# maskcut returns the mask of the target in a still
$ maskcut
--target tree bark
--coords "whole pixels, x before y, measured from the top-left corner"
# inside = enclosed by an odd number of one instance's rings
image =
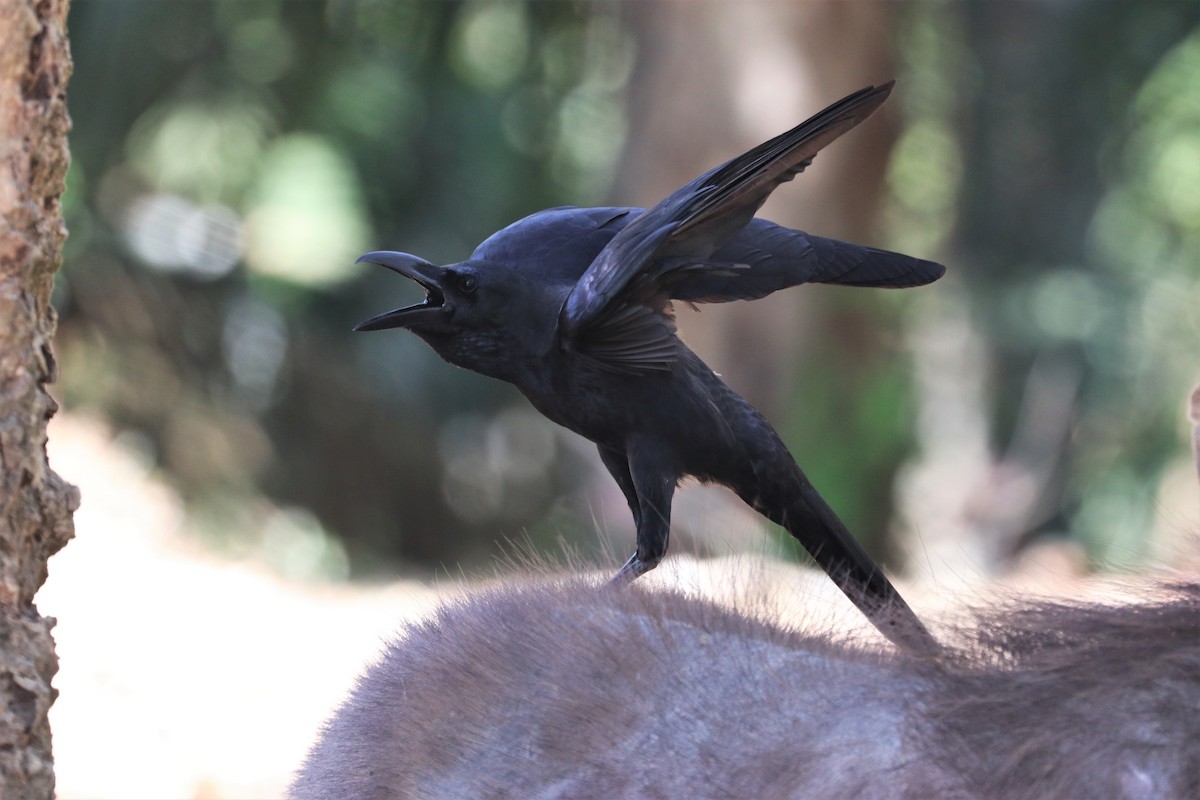
[[[0,797],[10,800],[53,797],[54,779],[47,714],[55,694],[49,682],[58,668],[51,631],[55,620],[40,616],[32,601],[47,574],[47,559],[71,538],[79,492],[49,469],[45,450],[47,422],[58,407],[45,388],[57,375],[51,344],[57,318],[50,304],[50,291],[66,233],[59,204],[68,162],[65,86],[71,69],[65,26],[67,0],[10,0],[0,4]]]

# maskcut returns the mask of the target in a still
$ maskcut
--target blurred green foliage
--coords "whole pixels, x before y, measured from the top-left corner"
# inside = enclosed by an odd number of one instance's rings
[[[404,291],[397,282],[353,264],[359,253],[391,244],[446,261],[461,258],[488,233],[539,207],[600,200],[624,137],[622,92],[632,67],[631,41],[612,9],[572,3],[287,2],[231,1],[198,3],[80,2],[72,8],[70,23],[76,70],[71,89],[74,160],[65,204],[71,236],[58,289],[66,405],[105,414],[182,488],[204,526],[220,538],[294,540],[294,551],[311,555],[314,526],[343,533],[355,567],[369,571],[381,556],[447,563],[493,551],[494,539],[544,529],[553,536],[560,493],[574,481],[576,463],[554,438],[508,407],[514,393],[435,364],[429,351],[404,337],[354,337],[348,329]],[[334,541],[314,569],[345,570],[346,559]],[[263,490],[289,511],[283,518],[253,500]]]
[[[1063,484],[1048,523],[1084,541],[1098,562],[1118,567],[1136,564],[1150,553],[1148,533],[1158,520],[1157,492],[1166,466],[1183,458],[1183,401],[1195,380],[1200,329],[1200,242],[1196,235],[1197,217],[1181,212],[1179,197],[1196,193],[1179,185],[1200,167],[1200,151],[1195,146],[1200,104],[1196,51],[1200,43],[1200,4],[1153,2],[1144,4],[1021,4],[1020,15],[1000,4],[966,4],[963,20],[974,64],[962,140],[966,166],[956,251],[975,268],[965,274],[968,298],[994,353],[995,437],[1002,447],[1021,438],[1025,396],[1040,363],[1079,374],[1078,386],[1055,480]]]
[[[365,573],[393,570],[395,560],[447,565],[495,554],[497,539],[525,535],[544,546],[560,535],[593,538],[584,499],[568,492],[582,473],[577,451],[506,386],[447,368],[413,336],[350,336],[353,323],[403,300],[397,281],[353,263],[366,249],[404,249],[438,262],[460,260],[487,234],[538,208],[606,202],[627,133],[626,92],[638,66],[638,38],[620,4],[572,2],[433,2],[233,0],[181,3],[79,0],[69,18],[76,69],[70,89],[73,161],[64,205],[71,234],[57,291],[66,406],[101,413],[179,485],[204,528],[236,549],[260,543],[290,575]],[[1104,555],[1139,552],[1156,482],[1176,449],[1182,391],[1194,376],[1200,272],[1200,30],[1196,4],[1143,4],[904,4],[896,29],[903,121],[890,169],[887,220],[891,247],[947,260],[959,273],[972,318],[997,361],[992,380],[995,447],[1001,451],[1019,425],[1020,399],[1034,363],[1048,353],[1078,367],[1082,376],[1057,518]],[[891,330],[905,327],[905,307],[865,298],[846,302],[836,322],[845,349],[804,373],[807,419],[784,420],[780,426],[815,462],[814,475],[836,508],[852,507],[857,486],[887,486],[913,442],[913,404],[903,363],[855,342],[864,315],[893,315]],[[882,530],[890,508],[848,512],[856,527]],[[810,423],[837,416],[847,390],[863,401],[842,427]]]

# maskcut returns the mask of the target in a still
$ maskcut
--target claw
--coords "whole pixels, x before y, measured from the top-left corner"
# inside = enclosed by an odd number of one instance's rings
[[[636,553],[629,558],[612,579],[608,583],[609,586],[624,586],[654,568],[655,564],[647,564],[639,559]]]

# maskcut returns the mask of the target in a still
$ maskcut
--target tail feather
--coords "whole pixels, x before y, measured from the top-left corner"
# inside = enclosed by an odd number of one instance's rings
[[[940,650],[940,645],[912,610],[884,573],[814,488],[806,480],[799,495],[790,505],[780,522],[801,544],[838,587],[883,635],[902,649],[921,654],[931,654]]]
[[[946,268],[936,263],[893,252],[813,235],[756,218],[705,261],[683,261],[689,268],[672,275],[669,293],[672,299],[706,303],[756,299],[782,289],[810,282],[863,287],[906,288],[920,286],[936,280],[944,274]]]
[[[864,287],[897,288],[908,288],[923,285],[938,279],[944,274],[946,268],[936,263],[881,249],[815,236],[809,236],[817,262],[816,272],[810,280],[814,282]]]

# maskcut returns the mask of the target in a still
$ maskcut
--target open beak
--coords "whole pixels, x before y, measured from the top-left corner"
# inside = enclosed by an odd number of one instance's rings
[[[356,263],[366,262],[384,266],[418,283],[427,293],[422,303],[385,312],[359,323],[353,330],[358,331],[369,331],[405,327],[420,319],[447,314],[452,309],[446,302],[440,283],[446,272],[444,268],[433,265],[417,257],[405,253],[386,251],[376,251],[365,254],[357,259]]]

